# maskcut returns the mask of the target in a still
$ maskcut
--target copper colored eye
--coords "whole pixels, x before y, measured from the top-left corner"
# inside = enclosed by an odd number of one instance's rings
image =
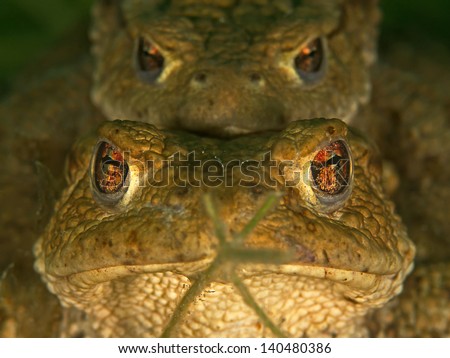
[[[122,152],[117,148],[111,144],[106,142],[101,142],[97,148],[93,170],[93,179],[95,187],[100,193],[110,195],[119,193],[126,189],[124,187],[128,175],[129,169],[128,165],[123,156]]]
[[[317,38],[306,45],[300,49],[299,54],[295,58],[294,62],[296,70],[301,77],[307,80],[315,79],[319,73],[321,73],[323,69],[325,61],[323,40],[321,38]]]
[[[352,165],[350,156],[346,144],[340,140],[326,146],[317,153],[311,163],[311,173],[314,187],[319,192],[324,194],[333,195],[340,194],[350,187],[352,176]]]
[[[150,42],[140,37],[138,45],[138,57],[137,59],[139,70],[153,75],[155,77],[157,77],[161,71],[164,65],[165,60],[159,49]]]

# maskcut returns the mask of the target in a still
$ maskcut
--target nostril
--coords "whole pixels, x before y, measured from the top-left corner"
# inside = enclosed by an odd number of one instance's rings
[[[250,81],[254,83],[258,83],[262,81],[262,76],[258,73],[254,72],[249,75]]]
[[[203,84],[207,81],[207,74],[203,72],[199,72],[195,74],[193,78],[195,82]]]

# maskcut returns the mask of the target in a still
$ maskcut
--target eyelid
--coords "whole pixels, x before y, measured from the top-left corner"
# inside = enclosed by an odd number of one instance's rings
[[[158,83],[160,76],[164,70],[166,63],[166,59],[163,52],[161,51],[159,46],[155,45],[152,41],[144,37],[140,36],[135,40],[135,44],[133,54],[134,58],[133,60],[135,71],[138,77],[144,82],[150,84],[154,84]],[[143,66],[141,62],[141,46],[143,46],[143,42],[148,42],[151,46],[156,52],[155,57],[159,55],[161,58],[161,63],[153,69],[146,70],[142,68]]]
[[[353,157],[349,146],[344,139],[337,138],[331,142],[324,144],[316,150],[313,158],[311,162],[309,171],[311,176],[310,179],[310,184],[317,198],[321,205],[321,211],[328,213],[334,212],[344,205],[346,201],[350,196],[353,190],[354,174],[353,166],[354,168]],[[342,187],[342,190],[339,190],[335,193],[328,193],[317,188],[316,182],[312,170],[312,164],[317,157],[323,151],[330,147],[337,142],[341,146],[339,150],[344,150],[342,158],[349,160],[345,164],[349,165],[348,169],[348,176],[345,178],[340,178],[346,180],[347,184]],[[324,157],[324,163],[327,163],[333,156],[328,157]]]
[[[326,38],[322,36],[322,37],[311,38],[301,46],[294,52],[293,64],[292,65],[297,74],[299,78],[303,80],[303,84],[307,86],[312,86],[318,84],[325,75],[327,71],[328,67],[328,49],[327,45]],[[318,71],[307,72],[309,71],[304,71],[300,68],[298,66],[296,62],[300,55],[303,49],[309,45],[318,40],[319,40],[321,55],[319,67]]]
[[[108,207],[113,207],[117,205],[127,192],[129,187],[131,171],[130,170],[127,161],[124,157],[122,150],[113,144],[106,140],[100,140],[95,147],[91,158],[90,169],[90,177],[91,189],[94,199],[101,205]],[[102,190],[98,182],[99,178],[102,180],[105,173],[99,173],[98,170],[103,170],[104,163],[100,161],[105,158],[107,153],[109,158],[109,151],[115,151],[119,152],[117,158],[111,157],[112,161],[116,160],[123,163],[122,180],[117,190],[118,191],[109,192]],[[101,151],[106,151],[105,156],[101,157]]]

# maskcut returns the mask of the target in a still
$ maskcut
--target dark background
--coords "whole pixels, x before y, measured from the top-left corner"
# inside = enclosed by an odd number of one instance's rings
[[[88,24],[89,10],[93,0],[1,0],[0,21],[0,96],[6,93],[10,87],[13,78],[25,67],[32,67],[34,62],[66,35],[81,32],[85,32]],[[429,42],[440,43],[449,49],[450,41],[450,1],[446,0],[381,0],[384,16],[381,38],[381,47],[394,40],[404,40],[414,43],[416,48],[426,47]]]

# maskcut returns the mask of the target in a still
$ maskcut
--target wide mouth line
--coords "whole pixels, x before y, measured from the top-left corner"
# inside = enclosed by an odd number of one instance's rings
[[[270,274],[298,275],[315,279],[322,279],[343,284],[353,289],[362,290],[370,290],[380,281],[384,279],[391,279],[397,273],[373,273],[326,267],[296,264],[284,264],[280,265],[268,264],[250,264],[241,265],[237,264],[239,275],[242,279]],[[94,285],[134,275],[148,274],[162,272],[172,272],[187,277],[191,277],[200,275],[208,269],[213,261],[213,259],[209,258],[204,260],[181,263],[141,265],[124,265],[112,266],[88,270],[62,276],[49,274],[54,277],[63,278],[74,284],[81,283],[84,285]]]

